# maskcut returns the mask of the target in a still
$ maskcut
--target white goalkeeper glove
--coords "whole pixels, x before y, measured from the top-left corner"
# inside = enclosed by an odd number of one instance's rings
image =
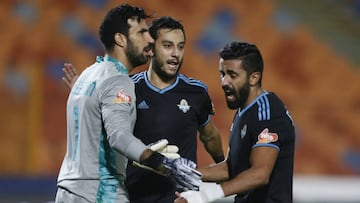
[[[177,191],[182,192],[182,191],[195,190],[199,190],[200,185],[202,182],[201,180],[202,174],[194,168],[196,168],[196,163],[188,159],[181,157],[177,159],[169,159],[165,158],[163,161],[164,166],[169,169],[169,174],[173,180],[175,184]]]
[[[180,155],[177,153],[179,149],[178,148],[176,145],[168,145],[168,140],[166,139],[162,139],[158,141],[150,144],[147,146],[153,151],[157,152],[170,159],[175,159],[180,158]],[[166,175],[155,169],[135,161],[132,161],[132,165],[136,167],[142,168],[156,173],[160,175]]]
[[[175,145],[168,145],[168,140],[164,139],[162,139],[158,141],[149,145],[148,144],[149,148],[153,151],[156,151],[160,153],[166,157],[172,159],[180,158],[180,154],[179,156],[178,151],[179,150],[177,146]]]
[[[212,202],[219,199],[224,197],[224,193],[220,185],[215,183],[206,183],[202,182],[200,186],[200,190],[198,191],[188,191],[180,193],[180,196],[186,199],[188,203],[207,203]]]
[[[161,154],[155,151],[146,159],[140,162],[140,163],[133,161],[132,164],[137,167],[152,171],[160,175],[166,176],[172,180],[176,187],[178,191],[183,192],[181,191],[194,190],[199,190],[201,182],[201,173],[194,168],[196,164],[190,160],[182,157],[176,159],[172,159],[168,158]]]

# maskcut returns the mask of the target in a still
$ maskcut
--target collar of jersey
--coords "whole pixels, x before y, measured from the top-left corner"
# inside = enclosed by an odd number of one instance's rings
[[[120,73],[128,75],[129,74],[128,71],[122,63],[116,59],[108,55],[103,56],[105,57],[101,56],[97,56],[96,58],[96,62],[99,62],[97,63],[108,61],[113,62],[116,68]]]
[[[154,91],[160,93],[158,94],[163,94],[168,91],[174,88],[179,82],[179,75],[176,76],[176,79],[174,83],[167,87],[163,89],[160,89],[153,85],[151,83],[148,78],[147,71],[144,71],[144,74],[145,82],[148,87]]]
[[[269,94],[269,92],[265,90],[264,90],[262,94],[259,95],[256,99],[243,109],[240,109],[239,107],[238,112],[238,116],[241,117],[251,106],[255,104],[260,97],[264,96]]]

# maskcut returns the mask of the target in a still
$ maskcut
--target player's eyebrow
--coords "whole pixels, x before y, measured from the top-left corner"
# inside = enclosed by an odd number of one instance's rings
[[[170,40],[162,40],[161,43],[165,43],[176,44],[172,41]],[[178,45],[184,45],[185,43],[185,41],[182,41],[177,44]]]
[[[143,28],[139,30],[139,33],[143,33],[148,32],[148,29],[147,28]]]

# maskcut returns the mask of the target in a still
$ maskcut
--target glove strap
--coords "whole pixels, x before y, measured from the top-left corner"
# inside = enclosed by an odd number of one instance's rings
[[[162,165],[162,161],[163,163],[164,156],[157,152],[153,152],[148,158],[141,162],[140,163],[146,166],[148,166],[154,169],[159,169]]]

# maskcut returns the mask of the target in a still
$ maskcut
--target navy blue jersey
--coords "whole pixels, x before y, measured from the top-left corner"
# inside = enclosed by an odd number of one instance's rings
[[[165,89],[159,89],[151,84],[147,77],[147,72],[141,72],[131,77],[135,83],[136,102],[137,112],[137,119],[134,130],[134,135],[146,144],[149,144],[165,138],[169,141],[169,144],[174,144],[178,146],[180,155],[196,162],[197,160],[197,133],[199,128],[207,124],[210,118],[210,115],[214,114],[212,102],[208,94],[206,85],[200,81],[189,78],[179,73],[175,82]],[[134,167],[129,164],[127,171],[127,178],[126,185],[129,191],[130,198],[131,202],[173,202],[175,198],[175,189],[168,179],[148,171]],[[144,201],[136,201],[142,198]],[[157,198],[162,197],[162,199]]]
[[[288,203],[292,202],[292,190],[293,168],[294,153],[295,133],[293,122],[286,108],[280,99],[273,93],[265,91],[258,98],[245,108],[236,112],[231,129],[229,149],[228,164],[230,178],[236,177],[237,175],[250,167],[250,154],[253,148],[264,146],[272,147],[278,150],[279,154],[268,184],[259,188],[255,189],[244,194],[238,194],[234,201],[238,203]]]

